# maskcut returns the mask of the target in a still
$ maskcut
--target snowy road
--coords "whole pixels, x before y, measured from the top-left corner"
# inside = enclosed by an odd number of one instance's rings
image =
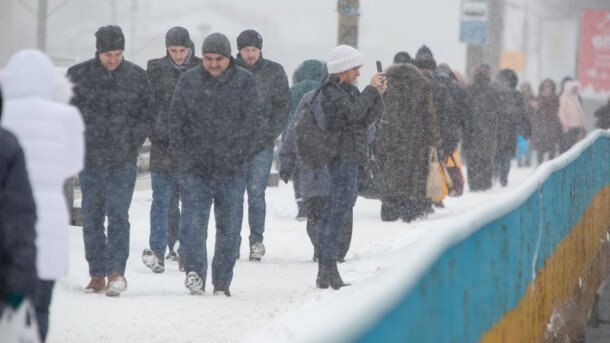
[[[443,235],[443,229],[452,223],[456,216],[482,205],[497,200],[529,176],[533,170],[512,168],[507,189],[496,186],[489,191],[481,193],[465,193],[463,197],[445,199],[446,209],[439,209],[427,219],[406,224],[401,222],[383,223],[379,218],[380,202],[359,198],[356,205],[352,244],[345,263],[338,265],[344,280],[353,285],[338,291],[316,289],[314,283],[318,265],[311,260],[313,251],[305,230],[305,222],[295,222],[296,206],[293,199],[292,184],[282,184],[277,188],[269,188],[267,192],[267,230],[265,234],[266,255],[261,263],[250,262],[242,256],[248,256],[248,244],[242,244],[241,259],[237,261],[231,288],[232,297],[212,296],[210,282],[206,286],[207,292],[202,296],[190,296],[184,285],[184,274],[179,272],[176,262],[166,262],[166,271],[162,274],[154,274],[142,264],[140,256],[143,249],[148,247],[149,219],[151,196],[147,178],[139,180],[140,189],[135,192],[130,212],[131,228],[131,253],[127,265],[128,290],[116,299],[96,294],[84,294],[82,290],[89,280],[81,229],[76,226],[71,233],[71,255],[68,276],[56,285],[51,311],[49,342],[233,342],[246,340],[269,341],[290,331],[291,318],[304,318],[330,305],[338,297],[351,297],[358,289],[360,284],[371,282],[376,275],[408,258],[409,247],[433,235]],[[214,235],[214,221],[212,216],[209,227],[208,252],[213,251]],[[246,242],[249,230],[245,219],[242,234]]]

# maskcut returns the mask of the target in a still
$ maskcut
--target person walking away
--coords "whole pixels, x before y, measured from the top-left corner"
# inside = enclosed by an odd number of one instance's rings
[[[610,129],[610,96],[606,105],[601,107],[596,111],[594,115],[597,119],[596,123],[596,127],[606,130]]]
[[[169,140],[169,117],[168,113],[175,87],[179,78],[185,71],[201,65],[201,59],[195,56],[193,43],[187,29],[177,26],[168,30],[165,37],[166,55],[160,58],[149,60],[146,71],[154,93],[155,103],[155,108],[151,131],[149,137],[151,144],[150,159],[151,181],[153,195],[150,216],[150,229],[149,248],[143,251],[142,260],[154,273],[162,273],[165,269],[163,257],[167,246],[169,251],[166,259],[179,261],[179,269],[183,269],[183,257],[178,257],[174,250],[179,234],[179,183],[178,166],[175,157],[170,153]]]
[[[531,127],[523,98],[520,93],[516,89],[518,82],[518,78],[515,72],[509,69],[502,69],[496,77],[496,89],[500,96],[501,109],[498,119],[499,130],[498,143],[496,154],[495,173],[502,187],[506,187],[508,183],[508,176],[510,169],[511,159],[516,156],[517,148],[517,137],[520,135],[526,138],[530,137]]]
[[[501,105],[497,91],[491,85],[491,69],[489,65],[484,64],[476,68],[472,84],[466,88],[467,100],[469,110],[465,117],[464,124],[464,150],[467,166],[467,179],[471,191],[484,191],[492,187],[493,168],[496,155],[500,127],[498,121]]]
[[[366,131],[368,126],[381,116],[382,110],[381,94],[386,90],[383,74],[378,73],[373,76],[369,85],[361,93],[355,85],[359,74],[359,69],[364,63],[364,58],[361,52],[347,45],[339,45],[331,51],[327,65],[329,80],[321,90],[322,100],[322,110],[326,117],[327,133],[336,140],[337,156],[328,166],[330,178],[329,197],[320,220],[318,231],[319,266],[316,287],[338,289],[346,285],[341,278],[337,268],[337,257],[340,235],[353,204],[352,200],[357,188],[357,167],[367,162],[367,150]]]
[[[293,75],[293,84],[290,88],[291,100],[291,105],[288,117],[288,124],[282,139],[282,147],[286,144],[293,144],[292,141],[285,141],[286,133],[294,122],[294,119],[297,114],[296,110],[303,95],[320,87],[321,82],[326,78],[321,75],[326,75],[324,64],[320,61],[311,59],[303,62],[295,71]],[[293,180],[293,186],[298,210],[296,220],[300,221],[307,219],[307,213],[306,206],[303,206],[304,203],[302,193],[300,189],[300,168],[297,167],[298,159],[292,158],[289,163],[296,163],[288,168],[284,168],[284,171],[291,170],[292,174],[287,176]],[[286,179],[286,176],[280,175],[280,178]],[[289,160],[284,160],[285,164]]]
[[[405,222],[409,222],[422,215],[424,210],[426,177],[424,164],[428,164],[428,157],[430,146],[435,144],[433,128],[427,125],[428,120],[433,114],[432,91],[430,83],[419,69],[412,65],[406,64],[395,64],[386,70],[388,89],[384,97],[386,108],[382,122],[379,126],[375,143],[375,155],[378,159],[382,172],[384,183],[382,210],[381,214],[384,221],[394,221],[400,218]],[[393,205],[393,211],[383,211],[383,205],[390,201]]]
[[[80,110],[85,123],[85,166],[79,176],[82,190],[83,232],[86,259],[89,265],[90,283],[85,287],[86,292],[97,293],[104,292],[108,296],[117,296],[127,289],[125,267],[129,252],[130,223],[128,213],[134,189],[137,171],[136,166],[138,150],[148,136],[154,107],[153,91],[145,71],[135,64],[125,60],[123,56],[125,41],[121,27],[110,25],[99,28],[96,34],[96,57],[69,68],[67,74],[75,85],[73,102]],[[108,217],[107,235],[104,225],[104,217]]]
[[[202,65],[187,71],[178,80],[169,111],[170,135],[170,149],[177,158],[179,167],[182,210],[180,217],[186,278],[185,286],[193,294],[204,294],[207,272],[207,229],[212,202],[214,204],[216,231],[215,251],[212,263],[212,281],[214,293],[229,296],[234,267],[239,249],[240,235],[243,212],[243,197],[246,184],[246,162],[257,149],[252,143],[260,132],[264,106],[254,75],[237,65],[231,54],[231,46],[226,36],[220,33],[213,33],[205,38],[202,47]]]
[[[566,151],[583,138],[586,134],[584,126],[584,112],[580,101],[579,92],[579,87],[577,81],[566,81],[563,92],[560,98],[559,112],[558,114],[563,130],[564,136],[563,140],[562,153]]]
[[[249,261],[260,261],[266,252],[263,242],[263,235],[265,230],[266,208],[265,193],[272,164],[274,151],[275,141],[280,134],[285,130],[290,109],[290,94],[287,76],[282,65],[262,57],[262,51],[263,38],[256,30],[244,30],[237,38],[237,46],[239,51],[236,60],[237,65],[251,72],[255,78],[266,107],[266,112],[255,140],[251,143],[255,146],[255,154],[248,159],[247,171],[248,219],[250,230],[249,242],[250,248]]]
[[[10,57],[3,74],[2,83],[6,98],[3,126],[13,131],[22,144],[24,150],[32,187],[37,207],[39,220],[36,225],[37,268],[38,274],[36,298],[34,302],[41,336],[44,342],[48,331],[49,311],[55,281],[66,275],[69,251],[69,213],[64,200],[63,185],[66,179],[76,174],[82,169],[84,160],[84,127],[80,114],[76,108],[67,104],[71,99],[72,86],[65,76],[57,73],[50,59],[42,52],[35,50],[23,50]]]
[[[548,152],[548,160],[555,158],[561,141],[562,130],[558,115],[559,107],[559,97],[557,96],[555,83],[549,79],[544,79],[539,86],[539,95],[534,102],[534,107],[535,111],[532,120],[532,135],[531,140],[532,146],[532,150],[536,151],[538,165],[545,161]]]
[[[36,237],[36,207],[26,167],[26,162],[22,148],[17,138],[10,132],[0,126],[0,318],[7,309],[17,310],[25,299],[34,303],[37,286],[37,271],[36,267],[37,251],[35,243]],[[3,104],[2,97],[2,92],[0,88],[0,122],[1,124]]]

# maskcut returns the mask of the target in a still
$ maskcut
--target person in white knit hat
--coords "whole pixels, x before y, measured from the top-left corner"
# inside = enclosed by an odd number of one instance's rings
[[[357,167],[367,162],[367,147],[366,132],[367,126],[381,116],[383,109],[381,98],[386,89],[385,76],[379,72],[372,77],[369,85],[361,92],[355,85],[364,61],[363,54],[351,46],[339,45],[331,51],[327,65],[329,76],[328,81],[323,85],[321,102],[326,121],[326,131],[336,140],[337,156],[328,166],[330,177],[329,197],[317,229],[318,240],[319,268],[316,283],[317,287],[338,289],[348,285],[343,282],[337,268],[337,256],[341,232],[353,204],[353,200],[357,193]]]

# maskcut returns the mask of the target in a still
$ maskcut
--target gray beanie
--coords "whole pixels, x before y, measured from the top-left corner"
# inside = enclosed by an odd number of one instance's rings
[[[210,53],[214,53],[218,54],[223,55],[228,58],[232,57],[231,56],[231,47],[230,43],[228,39],[224,34],[218,33],[212,33],[205,38],[203,42],[202,49],[202,54]]]

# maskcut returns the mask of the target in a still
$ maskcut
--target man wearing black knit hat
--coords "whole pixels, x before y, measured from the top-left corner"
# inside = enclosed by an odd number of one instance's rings
[[[256,153],[248,161],[247,187],[248,201],[248,218],[250,230],[249,242],[250,246],[250,253],[249,260],[254,261],[260,261],[265,252],[265,248],[263,244],[263,237],[266,213],[265,192],[272,164],[275,141],[286,126],[290,109],[291,98],[287,76],[282,65],[262,57],[262,37],[256,30],[245,30],[237,37],[237,44],[239,52],[237,56],[237,64],[253,73],[266,106],[266,113],[255,141]]]
[[[181,221],[182,251],[186,276],[185,286],[193,294],[204,294],[207,275],[207,229],[212,202],[214,206],[216,227],[215,248],[211,275],[215,293],[230,296],[229,288],[239,247],[239,241],[243,212],[243,196],[246,183],[245,163],[255,150],[253,145],[261,120],[263,103],[253,75],[237,65],[231,54],[231,46],[226,36],[220,33],[214,33],[206,37],[202,46],[202,65],[186,71],[178,80],[169,111],[170,147],[178,162],[182,205]]]
[[[96,54],[94,58],[68,68],[68,76],[75,85],[72,103],[79,108],[85,123],[85,166],[79,176],[82,191],[83,229],[86,256],[91,280],[85,292],[104,293],[109,296],[116,296],[128,288],[124,274],[129,251],[129,235],[130,227],[128,214],[136,179],[138,150],[148,135],[154,107],[152,88],[144,70],[123,58],[125,41],[121,28],[113,25],[99,27],[96,33]],[[104,225],[105,217],[108,217],[107,236]]]
[[[166,259],[179,260],[179,269],[183,269],[183,257],[178,257],[174,251],[174,247],[178,238],[179,228],[179,198],[178,165],[176,159],[169,151],[169,117],[168,113],[175,87],[180,76],[187,70],[201,65],[201,59],[195,56],[194,47],[187,29],[177,26],[168,30],[165,37],[166,56],[148,61],[147,74],[152,85],[155,97],[155,109],[153,123],[149,138],[151,142],[150,161],[151,181],[153,194],[150,217],[150,228],[149,249],[145,249],[142,256],[143,263],[156,273],[162,273],[164,269],[164,255],[166,246],[170,249]]]

